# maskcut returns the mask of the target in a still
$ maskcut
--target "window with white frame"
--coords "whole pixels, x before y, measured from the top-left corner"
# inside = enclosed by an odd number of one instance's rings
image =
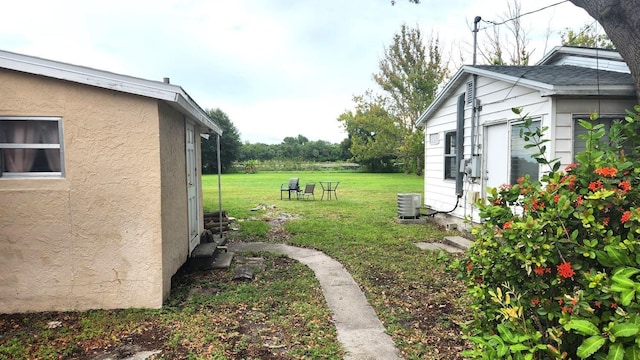
[[[40,176],[53,177],[63,177],[62,121],[61,117],[0,117],[0,175],[4,177],[36,177]]]
[[[456,172],[458,171],[456,161],[456,131],[451,131],[446,133],[445,134],[445,140],[444,163],[444,179],[456,179]]]
[[[539,163],[531,156],[539,151],[537,148],[525,148],[526,142],[520,135],[522,131],[527,131],[523,123],[511,124],[510,134],[511,132],[510,159],[510,183],[515,184],[519,178],[527,174],[529,175],[532,180],[537,180],[539,177]],[[529,128],[533,131],[540,128],[540,120],[533,120]]]

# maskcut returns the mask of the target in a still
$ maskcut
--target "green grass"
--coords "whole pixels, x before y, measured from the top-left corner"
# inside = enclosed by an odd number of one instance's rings
[[[283,214],[292,215],[300,219],[287,222],[284,227],[290,235],[289,244],[317,249],[341,262],[365,291],[368,298],[408,358],[438,358],[438,344],[429,345],[429,338],[442,326],[444,331],[454,323],[461,323],[465,319],[463,289],[446,269],[450,257],[446,254],[422,251],[415,246],[415,242],[441,240],[447,233],[431,225],[405,225],[397,223],[397,193],[423,193],[423,179],[414,175],[388,174],[310,172],[294,173],[268,173],[223,175],[221,179],[222,197],[222,208],[228,211],[230,216],[242,219],[257,218],[257,220],[241,222],[239,238],[271,242],[267,234],[269,229],[255,212],[250,210],[260,204],[276,206],[273,210],[262,211],[262,216],[267,218]],[[322,190],[317,184],[316,201],[280,200],[280,184],[287,183],[290,177],[300,177],[300,184],[330,180],[340,181],[337,201],[320,201]],[[218,210],[217,177],[204,177],[205,210]],[[421,323],[420,312],[431,311],[425,304],[435,305],[449,309],[445,314],[435,314],[431,331],[415,329]],[[457,335],[452,335],[452,343]]]
[[[416,241],[438,241],[447,233],[430,225],[403,225],[397,223],[397,193],[423,193],[423,179],[414,175],[320,171],[316,172],[262,172],[254,174],[226,174],[222,176],[222,208],[235,218],[239,229],[228,234],[229,240],[279,242],[317,249],[341,262],[360,286],[406,359],[461,359],[459,353],[465,344],[460,338],[460,323],[467,319],[462,286],[446,268],[454,256],[441,252],[422,251],[415,246]],[[0,315],[0,359],[65,359],[94,357],[130,344],[140,344],[144,350],[160,349],[163,353],[156,358],[219,359],[245,359],[274,358],[291,359],[342,359],[343,353],[318,281],[309,268],[289,258],[267,253],[245,254],[264,258],[265,266],[251,282],[233,281],[236,261],[229,270],[175,275],[171,297],[161,310],[128,309],[124,310]],[[280,200],[280,186],[292,177],[299,177],[301,184],[317,182],[316,200]],[[218,210],[218,176],[203,176],[204,208],[208,211]],[[320,180],[340,181],[337,193],[339,200],[321,201]],[[274,228],[266,221],[278,217],[294,219],[284,222],[284,229]],[[51,329],[47,326],[50,321],[60,321],[63,326]],[[267,210],[251,211],[262,203]]]

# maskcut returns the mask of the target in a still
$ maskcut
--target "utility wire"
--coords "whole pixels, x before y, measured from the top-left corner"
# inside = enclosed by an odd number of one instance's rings
[[[491,24],[491,26],[494,26],[501,25],[511,21],[513,21],[521,17],[542,11],[543,10],[556,6],[569,1],[570,0],[564,0],[559,2],[558,2],[526,13],[521,14],[515,17],[505,20],[501,22],[496,22],[488,20],[481,20],[484,22]],[[484,30],[490,27],[490,26],[488,26],[478,30]]]

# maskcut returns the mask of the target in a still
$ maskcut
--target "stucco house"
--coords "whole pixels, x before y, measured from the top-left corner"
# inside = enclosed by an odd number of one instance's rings
[[[198,244],[202,226],[202,197],[200,171],[200,134],[222,134],[220,129],[182,88],[166,81],[152,81],[0,50],[0,313],[140,307],[159,308],[170,294],[171,278]]]
[[[523,123],[511,108],[520,108],[534,120],[533,126],[548,127],[546,135],[551,141],[547,145],[548,159],[559,158],[564,165],[572,162],[576,153],[585,147],[577,135],[584,131],[577,123],[577,119],[588,119],[591,111],[599,112],[602,123],[609,124],[615,119],[621,119],[636,103],[635,91],[629,70],[620,55],[616,51],[576,47],[556,47],[534,66],[463,66],[443,88],[417,121],[417,125],[424,127],[425,145],[424,205],[430,209],[429,213],[440,223],[464,228],[469,226],[463,219],[479,220],[474,201],[485,197],[487,187],[497,187],[503,184],[513,184],[521,176],[527,173],[533,178],[538,178],[544,170],[530,156],[533,150],[526,150],[519,133]]]

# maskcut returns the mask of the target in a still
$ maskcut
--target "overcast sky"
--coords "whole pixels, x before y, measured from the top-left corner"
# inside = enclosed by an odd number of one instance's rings
[[[184,88],[203,109],[219,108],[226,113],[239,131],[243,142],[280,143],[284,137],[302,135],[312,140],[323,140],[338,143],[346,137],[336,118],[345,111],[353,109],[352,96],[377,87],[372,79],[385,50],[403,23],[421,30],[424,38],[439,37],[445,54],[451,56],[454,69],[460,65],[461,53],[465,63],[471,63],[472,34],[469,27],[475,16],[496,22],[505,17],[507,0],[424,0],[417,6],[405,0],[397,0],[393,7],[388,0],[112,0],[108,1],[66,0],[21,0],[4,3],[0,25],[0,49],[160,81],[165,77]],[[566,2],[521,18],[532,40],[533,60],[541,58],[545,50],[545,33],[550,30],[546,51],[561,43],[559,32],[567,27],[574,29],[593,21],[583,10]],[[561,0],[522,0],[522,14],[557,3]],[[490,25],[486,22],[480,22],[482,28]],[[484,39],[481,31],[478,43]]]

